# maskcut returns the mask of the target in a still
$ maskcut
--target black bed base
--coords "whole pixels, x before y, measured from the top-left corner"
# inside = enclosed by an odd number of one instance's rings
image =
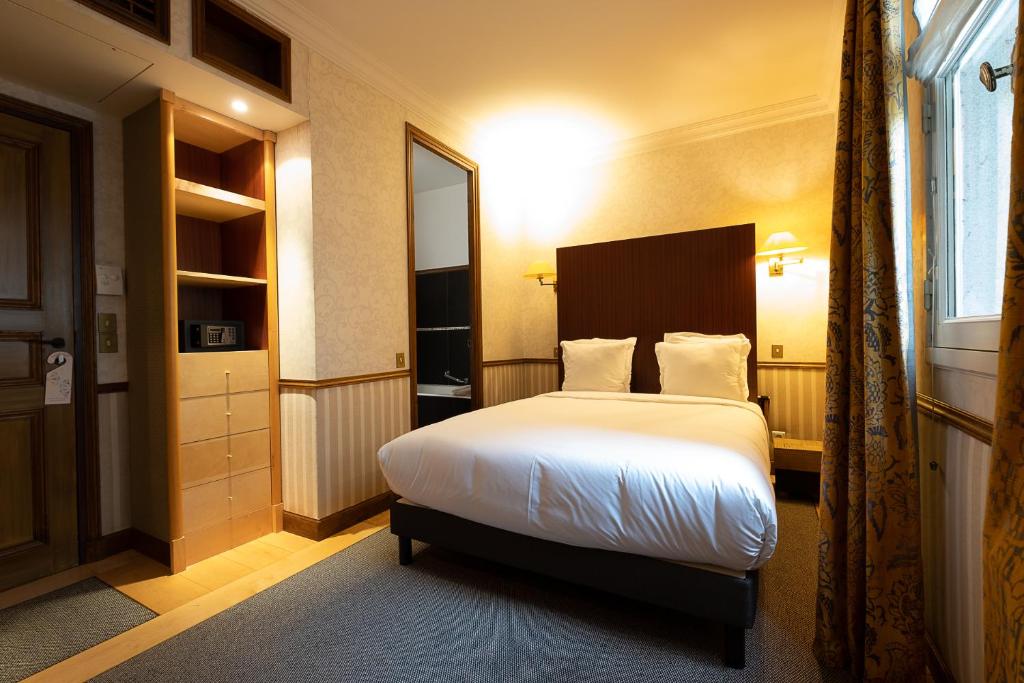
[[[412,562],[412,543],[414,539],[485,559],[676,610],[694,616],[719,622],[724,625],[723,662],[730,667],[740,669],[745,666],[745,631],[753,626],[756,613],[758,586],[758,571],[748,571],[743,579],[647,557],[624,553],[577,547],[531,537],[491,527],[399,499],[391,505],[390,529],[399,539],[399,562],[404,565]]]

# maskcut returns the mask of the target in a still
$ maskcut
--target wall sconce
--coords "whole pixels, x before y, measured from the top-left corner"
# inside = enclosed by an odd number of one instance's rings
[[[523,277],[529,279],[536,279],[541,286],[553,286],[553,291],[557,293],[557,276],[553,267],[548,263],[544,261],[535,261],[529,265]],[[544,282],[545,278],[550,278],[551,282]]]
[[[764,243],[756,255],[770,257],[768,267],[770,276],[781,276],[785,265],[791,265],[803,263],[803,257],[795,258],[785,258],[786,255],[804,251],[808,248],[800,243],[792,233],[787,231],[772,233]]]

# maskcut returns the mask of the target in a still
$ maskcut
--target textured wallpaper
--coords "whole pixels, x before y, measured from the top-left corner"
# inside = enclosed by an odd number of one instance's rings
[[[790,230],[809,246],[804,265],[787,267],[783,277],[768,278],[766,261],[758,261],[758,356],[763,360],[770,359],[770,344],[784,344],[786,361],[824,361],[825,327],[835,134],[834,116],[828,115],[792,122],[603,162],[590,172],[596,187],[587,209],[577,222],[547,235],[528,230],[523,249],[527,261],[543,258],[555,262],[555,247],[752,222],[756,224],[759,243],[774,231]],[[556,302],[549,290],[533,284],[520,292],[523,356],[549,356],[556,339]]]

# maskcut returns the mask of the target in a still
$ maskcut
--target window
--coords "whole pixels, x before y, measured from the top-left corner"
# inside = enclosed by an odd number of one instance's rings
[[[169,0],[76,0],[81,4],[110,17],[127,26],[170,45]]]
[[[933,228],[934,238],[933,286],[936,294],[933,309],[934,331],[933,346],[989,351],[997,350],[1002,296],[1009,205],[1010,153],[1013,96],[1009,77],[997,82],[996,91],[989,91],[979,79],[980,66],[987,61],[995,70],[1011,63],[1016,25],[1017,0],[988,2],[967,25],[952,59],[935,79],[932,93],[935,109],[931,165],[934,182]]]

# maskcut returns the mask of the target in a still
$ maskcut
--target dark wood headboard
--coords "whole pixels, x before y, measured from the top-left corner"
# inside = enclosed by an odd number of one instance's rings
[[[659,369],[654,348],[666,332],[689,331],[711,334],[745,333],[752,345],[748,363],[748,383],[752,398],[757,397],[757,331],[755,261],[755,231],[753,223],[557,249],[558,341],[595,337],[608,338],[638,337],[633,363],[632,392],[660,393]]]

